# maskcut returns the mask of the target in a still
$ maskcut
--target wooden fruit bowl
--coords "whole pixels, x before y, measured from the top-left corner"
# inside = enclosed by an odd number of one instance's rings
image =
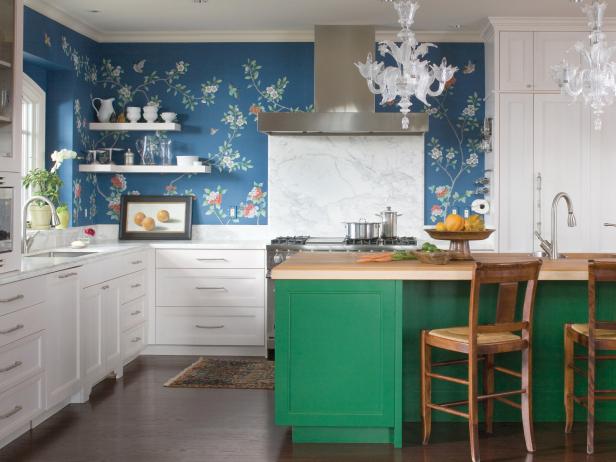
[[[450,250],[453,260],[474,260],[470,251],[470,247],[469,242],[483,240],[487,239],[495,230],[473,231],[462,231],[458,232],[442,231],[438,231],[435,229],[428,229],[424,230],[435,240],[450,240]]]

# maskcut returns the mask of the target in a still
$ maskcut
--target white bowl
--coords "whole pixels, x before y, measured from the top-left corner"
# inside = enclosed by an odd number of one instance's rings
[[[161,116],[164,121],[168,123],[172,123],[176,120],[177,114],[178,113],[170,112],[165,112],[161,113]]]
[[[176,162],[178,166],[186,167],[191,166],[193,166],[195,162],[198,162],[199,158],[198,156],[176,156]]]

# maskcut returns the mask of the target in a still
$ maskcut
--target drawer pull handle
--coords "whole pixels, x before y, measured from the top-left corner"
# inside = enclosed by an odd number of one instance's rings
[[[22,294],[6,299],[0,299],[0,303],[8,303],[23,299],[25,296]]]
[[[140,310],[136,310],[138,311],[131,312],[130,315],[132,316],[136,316],[142,313],[141,312]]]
[[[22,362],[20,361],[15,361],[13,364],[4,368],[0,368],[0,373],[4,373],[12,370],[22,365]]]
[[[20,412],[23,408],[22,406],[18,405],[16,405],[12,410],[4,414],[0,415],[0,420],[4,420],[9,418]]]
[[[137,261],[132,261],[131,264],[134,265],[138,265],[143,263],[143,261],[141,260],[135,260]]]
[[[224,325],[206,326],[197,324],[197,325],[194,326],[199,329],[221,329],[225,327]]]
[[[141,285],[142,284],[139,283],[131,285],[131,289],[133,289],[141,287]]]
[[[103,290],[107,290],[111,287],[108,285],[104,285],[106,286],[102,286],[101,289]]]
[[[201,262],[212,261],[220,261],[227,262],[228,260],[224,258],[197,258],[197,261],[203,261]]]
[[[3,331],[0,331],[0,334],[5,335],[9,334],[22,329],[25,327],[23,324],[19,324],[14,327]]]
[[[134,343],[140,342],[143,339],[140,337],[136,337],[132,339],[131,342]]]
[[[66,273],[68,274],[58,276],[59,279],[64,279],[79,275],[77,274],[79,273],[73,272],[69,273]]]
[[[227,292],[228,290],[224,287],[198,287],[200,286],[196,287],[196,290],[203,290],[218,291],[222,291]]]

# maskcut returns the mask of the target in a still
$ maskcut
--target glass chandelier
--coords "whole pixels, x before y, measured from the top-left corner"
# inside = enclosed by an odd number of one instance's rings
[[[613,104],[616,93],[616,63],[611,58],[616,48],[610,48],[603,30],[603,22],[607,3],[603,0],[572,0],[572,2],[580,5],[582,10],[587,16],[591,30],[588,43],[577,42],[570,51],[575,51],[581,56],[582,66],[572,66],[565,58],[561,64],[552,67],[553,77],[558,83],[563,94],[573,97],[575,100],[581,95],[588,106],[592,107],[595,130],[601,130],[604,108]]]
[[[385,63],[373,61],[372,52],[368,55],[366,63],[355,63],[362,76],[366,79],[371,92],[378,95],[382,95],[381,105],[389,104],[399,98],[398,105],[403,116],[402,123],[402,129],[409,129],[409,120],[408,115],[412,106],[411,97],[414,96],[427,106],[431,106],[427,100],[427,96],[438,96],[442,94],[445,88],[445,84],[453,77],[458,68],[447,65],[446,59],[438,66],[422,59],[428,52],[430,47],[437,47],[431,43],[420,44],[416,39],[414,33],[411,29],[419,4],[417,0],[385,0],[393,3],[399,17],[399,22],[403,29],[397,34],[401,45],[391,41],[384,41],[379,43],[378,49],[381,56],[391,55],[396,62],[396,66],[385,67]],[[436,80],[439,84],[435,91],[432,87]]]

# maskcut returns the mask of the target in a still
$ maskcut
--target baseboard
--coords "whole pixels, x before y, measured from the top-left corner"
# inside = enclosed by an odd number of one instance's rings
[[[206,356],[248,356],[267,357],[267,352],[265,346],[192,346],[170,345],[149,345],[140,353],[143,355],[183,355]]]

